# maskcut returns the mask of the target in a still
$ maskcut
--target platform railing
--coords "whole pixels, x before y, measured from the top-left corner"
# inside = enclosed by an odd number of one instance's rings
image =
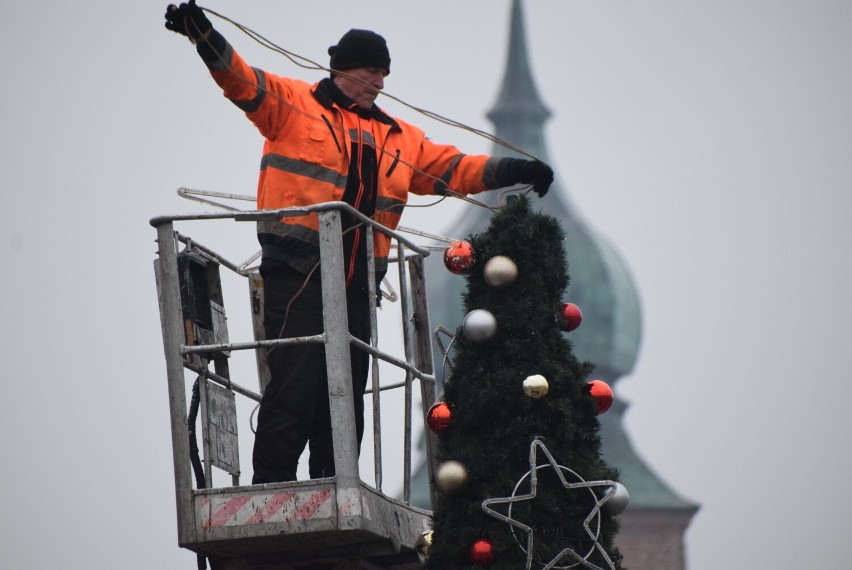
[[[157,231],[158,257],[156,269],[169,398],[179,542],[185,544],[198,541],[198,523],[194,504],[188,427],[185,369],[238,395],[260,402],[261,394],[233,381],[224,367],[225,374],[209,370],[209,363],[218,355],[249,349],[262,356],[267,349],[286,344],[323,343],[325,347],[336,474],[333,485],[341,496],[362,487],[356,438],[349,350],[352,344],[373,356],[369,393],[372,400],[375,489],[382,495],[383,464],[382,459],[381,392],[392,389],[403,389],[405,405],[403,464],[403,504],[408,504],[411,492],[413,401],[413,380],[420,382],[423,419],[435,398],[435,377],[433,371],[423,259],[430,252],[401,235],[373,221],[341,201],[304,207],[269,210],[193,214],[155,217],[150,222]],[[175,231],[175,224],[208,220],[260,221],[315,214],[319,222],[320,265],[322,287],[324,330],[322,334],[307,337],[199,344],[187,342],[187,332],[182,310],[178,257],[181,244],[239,275],[249,277],[253,272],[243,265],[234,264],[207,247]],[[345,212],[365,225],[390,236],[395,244],[395,261],[398,268],[404,356],[400,358],[378,349],[374,263],[368,263],[369,272],[371,344],[366,344],[351,336],[348,331],[343,264],[341,212]],[[378,361],[386,362],[404,373],[404,380],[395,384],[381,385]],[[426,449],[431,483],[434,473],[434,436],[426,429]],[[373,259],[373,232],[366,231],[368,259]],[[258,358],[259,384],[262,388],[263,356]],[[212,482],[210,465],[206,462],[206,480]]]

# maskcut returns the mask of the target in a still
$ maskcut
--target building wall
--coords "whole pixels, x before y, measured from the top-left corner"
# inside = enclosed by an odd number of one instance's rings
[[[686,570],[686,557],[685,532],[696,509],[652,509],[629,508],[619,517],[621,529],[616,537],[616,544],[623,556],[622,566],[628,570]]]

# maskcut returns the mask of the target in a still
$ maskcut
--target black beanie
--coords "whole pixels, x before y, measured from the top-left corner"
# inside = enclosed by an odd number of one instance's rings
[[[340,71],[350,69],[368,67],[382,68],[390,72],[390,58],[385,39],[372,31],[356,29],[350,29],[339,41],[337,45],[328,48],[331,69]]]

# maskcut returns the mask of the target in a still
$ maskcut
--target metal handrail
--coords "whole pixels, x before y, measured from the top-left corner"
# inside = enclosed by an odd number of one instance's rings
[[[409,314],[409,289],[406,265],[413,263],[414,271],[422,281],[422,259],[430,254],[430,250],[413,243],[404,236],[377,223],[343,202],[330,202],[305,207],[262,210],[156,216],[149,223],[158,230],[159,258],[158,276],[161,287],[161,310],[169,386],[180,536],[189,536],[191,520],[191,481],[187,449],[185,381],[182,370],[187,369],[252,400],[259,401],[260,395],[208,370],[198,357],[242,350],[254,350],[295,343],[325,343],[328,362],[337,357],[340,370],[348,373],[349,346],[357,347],[373,356],[373,386],[369,391],[373,398],[376,489],[382,491],[381,433],[379,392],[404,387],[406,405],[404,453],[404,500],[407,504],[410,498],[412,381],[417,378],[421,383],[423,406],[429,406],[434,400],[435,379],[430,349],[424,349],[423,335],[430,344],[425,298],[413,297],[414,315]],[[177,246],[179,242],[238,275],[249,276],[246,267],[232,263],[211,249],[174,230],[174,222],[214,220],[257,221],[309,215],[316,214],[320,221],[319,225],[324,306],[329,307],[323,334],[297,338],[187,345],[184,336],[177,268]],[[368,264],[371,312],[371,345],[351,336],[347,330],[339,331],[336,322],[345,322],[345,303],[340,303],[342,284],[342,249],[335,251],[341,244],[340,215],[342,211],[397,241],[396,256],[400,272],[400,292],[405,359],[399,359],[378,349],[377,343],[374,264]],[[358,459],[352,430],[334,436],[335,456],[339,445],[351,469],[338,469],[338,484],[349,488],[360,482],[357,465]],[[381,386],[377,360],[385,361],[405,372],[405,382]],[[351,379],[333,378],[330,373],[329,384],[339,395],[346,396],[346,390],[351,390]],[[353,414],[350,398],[348,405],[338,403],[337,412],[332,401],[332,417]],[[367,232],[368,256],[373,257],[372,232]],[[413,325],[419,338],[412,340],[408,329]],[[425,297],[425,289],[421,283],[418,294]],[[331,266],[339,261],[339,272]],[[426,449],[431,458],[431,445]]]
[[[167,222],[233,219],[237,221],[274,221],[289,217],[300,217],[315,213],[334,211],[344,211],[364,223],[401,242],[408,248],[425,257],[430,254],[430,249],[416,244],[398,232],[390,229],[370,218],[346,203],[339,201],[334,201],[300,207],[292,207],[268,210],[243,210],[227,212],[169,215],[155,216],[149,220],[149,224],[156,228]]]

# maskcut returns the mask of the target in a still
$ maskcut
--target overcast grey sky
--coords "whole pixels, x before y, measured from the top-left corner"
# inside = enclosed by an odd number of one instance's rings
[[[554,114],[546,132],[557,176],[587,220],[623,253],[642,298],[644,342],[635,372],[617,386],[630,405],[625,424],[640,454],[679,493],[703,505],[686,535],[691,570],[847,567],[852,556],[850,420],[852,316],[849,294],[852,222],[852,3],[838,0],[601,1],[531,0],[524,3],[530,52],[539,91]],[[179,185],[243,194],[253,194],[262,140],[241,113],[221,97],[188,41],[163,29],[164,2],[6,2],[0,20],[0,62],[5,73],[0,104],[0,264],[0,366],[5,390],[0,402],[0,564],[5,568],[194,568],[194,555],[177,547],[165,374],[152,266],[155,232],[147,223],[153,215],[204,210],[175,196]],[[385,88],[397,97],[484,130],[503,75],[509,0],[338,3],[210,0],[204,4],[262,33],[288,49],[326,63],[326,48],[350,27],[372,28],[387,36],[394,63]],[[313,81],[321,78],[260,47],[225,23],[216,24],[252,65]],[[490,151],[490,143],[415,115],[391,100],[378,100],[388,110],[422,126],[431,137],[473,153]],[[402,224],[452,236],[452,220],[470,206],[457,204],[407,212]],[[252,226],[227,227],[227,246],[239,261],[255,248]]]

